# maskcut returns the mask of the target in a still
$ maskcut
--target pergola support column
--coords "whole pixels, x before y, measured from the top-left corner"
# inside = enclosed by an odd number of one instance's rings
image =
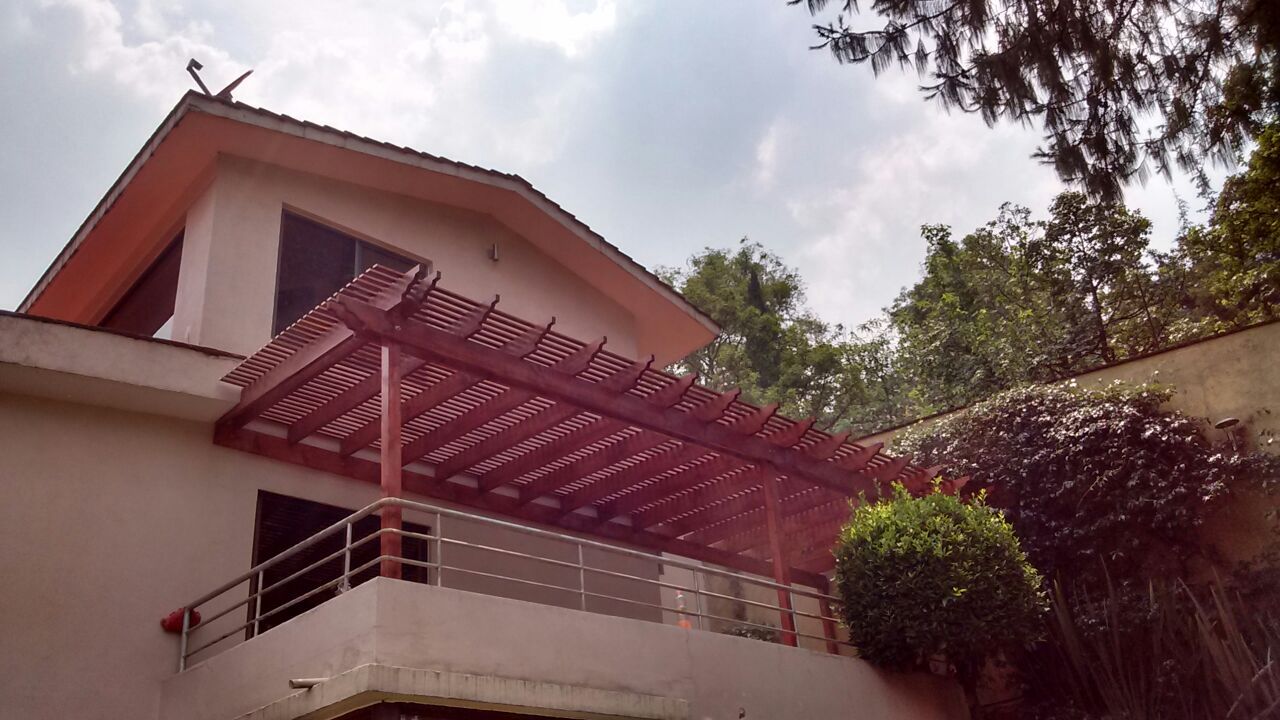
[[[762,483],[768,534],[773,564],[775,583],[789,586],[791,582],[785,540],[782,536],[781,516],[776,477],[768,473]],[[790,591],[779,589],[777,592],[782,632],[782,639],[785,644],[792,646],[798,646],[798,639],[791,595]]]
[[[380,482],[383,498],[399,498],[403,497],[401,423],[401,354],[398,344],[386,342],[381,345],[381,377]],[[402,544],[402,507],[388,506],[381,510],[380,554],[383,558],[380,564],[380,576],[400,579],[402,572],[400,561]]]

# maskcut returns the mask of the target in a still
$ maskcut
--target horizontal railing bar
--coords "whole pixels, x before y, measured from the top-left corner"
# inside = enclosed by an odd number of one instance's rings
[[[789,592],[799,595],[839,603],[839,598],[801,586],[787,585],[757,578],[753,576],[683,560],[677,557],[668,557],[589,539],[528,526],[517,523],[444,507],[397,498],[382,498],[253,568],[235,579],[186,606],[195,609],[205,602],[235,587],[256,574],[313,545],[329,535],[388,506],[396,506],[429,514],[452,517],[504,528],[532,536],[548,538],[585,547],[591,547],[617,554],[635,557],[689,570],[734,578],[760,586]],[[448,541],[435,535],[426,538]]]
[[[397,528],[380,528],[265,587],[259,587],[238,602],[205,619],[199,628],[184,628],[184,639],[233,612],[332,562],[386,533],[437,543],[437,550],[448,544],[601,575],[760,608],[825,622],[838,622],[838,613],[822,615],[697,588],[697,573],[728,578],[758,587],[827,602],[836,607],[842,606],[841,598],[804,586],[783,584],[760,577],[672,556],[658,554],[455,509],[398,498],[384,498],[370,504],[261,563],[184,607],[190,611],[256,577],[260,583],[266,571],[388,507],[398,507],[438,518],[434,534],[424,534]],[[586,590],[580,578],[578,587],[564,586],[461,567],[394,556],[381,555],[355,569],[351,569],[309,591],[181,655],[183,661],[256,624],[340,584],[387,559],[410,566],[455,571],[569,593],[632,604],[687,616],[760,628],[772,632],[828,642],[845,642],[797,631],[786,631],[770,626],[704,612],[669,607],[640,600]],[[484,544],[444,537],[440,534],[439,519],[445,516],[552,540],[580,548],[577,563]],[[694,587],[592,566],[581,562],[581,549],[588,547],[616,555],[637,558],[663,566],[679,567],[694,573]]]
[[[259,622],[304,600],[315,595],[320,591],[334,586],[344,580],[363,572],[384,559],[393,559],[397,562],[419,567],[440,569],[439,563],[427,562],[393,556],[381,555],[331,580],[301,596],[256,617]],[[251,620],[225,633],[217,638],[187,653],[184,657],[188,658],[201,651],[252,625],[255,621]],[[210,619],[197,628],[189,629],[188,634],[196,632],[200,628],[206,627]]]
[[[734,601],[772,610],[783,611],[782,606],[769,604],[717,593],[711,591],[596,567],[585,565],[579,566],[577,563],[539,556],[507,549],[448,538],[413,534],[406,531],[402,535],[433,539],[452,545],[466,547],[507,556],[522,558],[566,568],[581,569],[586,572],[629,580],[644,584]],[[831,619],[820,615],[798,610],[790,610],[796,614],[819,620]],[[453,565],[443,565],[445,569],[466,571],[466,569]]]
[[[719,620],[744,625],[749,625],[776,632],[782,635],[796,635],[817,640],[827,641],[826,637],[813,635],[797,631],[787,631],[772,626],[762,625],[743,620],[698,611],[674,609],[666,606],[633,599],[586,591],[586,595],[599,598],[618,601],[652,608],[675,614]]]
[[[197,608],[209,600],[237,586],[260,572],[270,568],[295,554],[312,546],[331,534],[344,529],[346,525],[353,523],[370,515],[389,503],[394,498],[384,498],[359,510],[343,519],[296,544],[267,560],[254,566],[237,578],[210,592],[185,606],[189,609]]]
[[[358,548],[370,540],[383,534],[384,530],[379,530],[354,542],[350,546],[346,546],[283,579],[276,582],[267,587],[252,593],[237,603],[203,620],[205,625],[224,616],[234,610],[247,604],[308,572],[326,563],[331,562],[341,557],[350,550]]]

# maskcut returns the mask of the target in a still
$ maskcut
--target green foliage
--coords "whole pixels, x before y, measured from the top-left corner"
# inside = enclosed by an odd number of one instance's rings
[[[1059,587],[1054,592],[1051,652],[1043,654],[1035,673],[1042,683],[1056,686],[1045,702],[1028,708],[1026,714],[1043,720],[1077,718],[1119,718],[1135,720],[1222,718],[1263,720],[1280,714],[1280,664],[1273,659],[1280,650],[1280,626],[1216,581],[1196,590],[1181,581],[1161,581],[1133,594],[1111,584],[1085,611]]]
[[[1179,239],[1174,252],[1161,258],[1163,273],[1185,315],[1180,335],[1193,335],[1232,329],[1280,317],[1280,125],[1274,125],[1263,133],[1246,169],[1225,182],[1208,224],[1187,229]]]
[[[940,492],[914,498],[899,486],[890,499],[857,505],[835,548],[837,590],[843,601],[843,618],[860,655],[873,663],[896,670],[924,669],[934,658],[945,658],[961,680],[971,688],[983,663],[1005,650],[1024,646],[1041,636],[1045,605],[1040,576],[1027,561],[1008,522],[979,498],[970,503]]]
[[[722,327],[722,333],[706,347],[691,354],[678,365],[678,371],[700,373],[703,383],[720,390],[742,388],[744,399],[757,403],[778,402],[784,413],[794,417],[817,417],[822,426],[872,431],[889,418],[903,417],[906,412],[893,404],[901,396],[891,372],[888,341],[871,326],[864,329],[867,340],[816,318],[805,306],[803,285],[798,273],[762,247],[743,238],[736,251],[708,248],[690,258],[685,268],[661,271],[667,280]]]
[[[1093,197],[1118,201],[1123,184],[1147,177],[1152,166],[1168,176],[1175,165],[1202,178],[1206,158],[1234,158],[1280,110],[1280,4],[1267,0],[1087,0],[1066,3],[1049,0],[878,0],[868,7],[883,25],[863,30],[849,24],[861,12],[857,0],[789,0],[819,16],[830,4],[840,8],[834,20],[815,27],[821,42],[840,63],[869,63],[877,74],[891,66],[912,67],[924,78],[920,91],[946,108],[979,113],[989,125],[1001,119],[1042,126],[1048,144],[1036,156],[1053,166],[1064,181],[1077,184]]]
[[[1164,342],[1169,307],[1158,289],[1154,268],[1144,264],[1150,222],[1122,206],[1090,202],[1082,194],[1067,192],[1054,199],[1048,221],[1035,221],[1027,209],[1005,204],[996,220],[957,241],[944,226],[927,226],[922,231],[929,245],[922,279],[899,295],[888,314],[899,339],[897,365],[912,387],[914,406],[924,414],[963,405],[1002,389],[1029,381],[1049,381],[1071,376],[1092,367],[1160,347]]]
[[[1195,532],[1229,489],[1260,487],[1280,475],[1280,460],[1271,454],[1222,452],[1208,445],[1196,420],[1161,408],[1170,391],[1150,386],[1131,388],[1119,384],[1086,390],[1070,385],[1028,387],[1007,391],[926,426],[911,429],[896,436],[893,449],[912,454],[921,465],[941,464],[948,475],[971,477],[970,487],[988,490],[991,504],[1005,510],[1035,566],[1050,576],[1060,575],[1078,580],[1098,579],[1103,563],[1120,579],[1170,573],[1179,576],[1186,562],[1202,552]]]

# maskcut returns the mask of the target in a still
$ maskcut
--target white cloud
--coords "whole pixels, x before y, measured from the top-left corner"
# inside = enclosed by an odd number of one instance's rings
[[[596,0],[588,10],[574,11],[569,5],[579,6],[585,3],[570,3],[563,0],[506,0],[495,8],[496,17],[502,28],[515,37],[553,45],[570,58],[576,56],[616,29],[618,20],[618,9],[615,0]]]
[[[1040,209],[1059,188],[1048,169],[1020,160],[1030,153],[1033,139],[1011,128],[988,129],[972,116],[948,116],[928,110],[915,123],[852,161],[851,182],[817,199],[791,199],[788,210],[808,236],[799,247],[795,258],[809,284],[809,299],[820,315],[852,326],[872,317],[896,295],[904,279],[914,277],[925,250],[918,228],[925,223],[951,224],[957,232],[967,232],[995,216],[998,203],[1006,199]]]
[[[70,70],[76,74],[98,75],[126,88],[142,99],[163,104],[170,104],[188,83],[181,71],[190,57],[199,57],[210,70],[223,68],[231,64],[229,56],[209,42],[210,28],[202,23],[194,22],[161,38],[130,44],[124,39],[124,21],[118,8],[108,0],[44,0],[42,7],[47,10],[69,10],[77,20],[82,34],[76,43],[78,54],[72,59]],[[158,16],[153,15],[144,24],[154,31]]]
[[[755,185],[762,190],[768,190],[774,185],[778,162],[778,148],[781,131],[780,123],[772,123],[756,146],[754,178]]]

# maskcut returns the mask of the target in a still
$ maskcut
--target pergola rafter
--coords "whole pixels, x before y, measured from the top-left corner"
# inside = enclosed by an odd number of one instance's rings
[[[380,484],[386,493],[414,492],[527,520],[822,588],[826,578],[793,565],[787,537],[803,514],[822,508],[845,508],[850,500],[891,480],[917,486],[930,475],[903,458],[886,457],[879,445],[861,446],[815,428],[813,419],[794,420],[779,416],[777,406],[758,407],[742,401],[739,391],[718,392],[699,386],[695,375],[673,376],[652,367],[654,359],[632,360],[608,351],[604,338],[585,343],[556,332],[552,323],[533,324],[500,311],[498,298],[482,304],[440,287],[438,274],[428,281],[421,272],[399,273],[375,266],[237,367],[225,380],[242,387],[241,401],[220,420],[215,439],[221,444]],[[798,553],[823,542],[817,530],[805,533]],[[370,447],[378,448],[379,463],[366,458]],[[757,556],[766,546],[773,561],[765,563]]]

